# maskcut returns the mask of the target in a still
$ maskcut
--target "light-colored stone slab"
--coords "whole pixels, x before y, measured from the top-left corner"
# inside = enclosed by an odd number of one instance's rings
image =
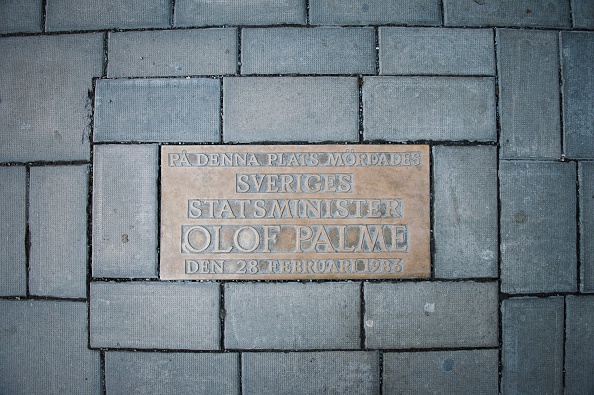
[[[581,292],[594,292],[594,162],[580,162],[578,172],[579,184],[580,240],[580,266],[581,270],[580,277],[581,280],[580,287]]]
[[[582,296],[574,296],[568,295],[566,299],[566,332],[565,355],[565,394],[570,395],[575,395],[592,393],[594,389],[594,383],[592,379],[594,372],[594,333],[594,295]]]

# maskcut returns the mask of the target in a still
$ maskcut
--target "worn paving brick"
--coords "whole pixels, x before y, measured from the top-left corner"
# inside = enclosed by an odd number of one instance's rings
[[[494,78],[483,77],[365,77],[363,88],[363,109],[364,135],[366,140],[405,141],[432,140],[496,141],[495,94]]]
[[[48,0],[46,8],[46,31],[75,30],[89,30],[108,29],[147,28],[170,27],[170,20],[171,4],[169,0],[103,0],[99,1],[93,0]]]
[[[497,312],[498,304],[497,283],[453,282],[403,282],[401,283],[366,283],[364,291],[365,295],[365,311],[364,322],[366,338],[366,346],[370,348],[421,348],[444,347],[481,347],[498,346]]]
[[[444,22],[446,26],[507,26],[530,27],[570,27],[569,0],[477,0],[473,1],[465,0],[444,0]]]
[[[0,296],[11,296],[26,295],[27,284],[25,243],[26,227],[27,182],[26,175],[26,170],[24,166],[12,167],[0,166],[0,233],[3,237],[0,237]]]
[[[564,142],[564,150],[567,156],[573,158],[594,158],[594,69],[592,65],[594,61],[594,32],[561,32],[562,50],[563,98]]]
[[[580,266],[581,270],[580,277],[581,281],[580,288],[581,292],[594,292],[594,162],[580,162],[578,174],[579,182],[579,201],[580,223]]]
[[[4,0],[0,2],[0,34],[22,32],[41,32],[42,4],[41,0]]]
[[[233,349],[350,349],[359,347],[359,323],[360,309],[359,286],[354,283],[337,282],[320,284],[310,283],[225,283],[225,347]]]
[[[79,35],[12,37],[0,38],[0,90],[1,94],[0,121],[0,161],[15,161],[22,162],[43,160],[50,161],[88,160],[90,155],[89,144],[90,101],[87,94],[92,87],[92,77],[101,75],[103,52],[102,34],[86,34]]]
[[[591,377],[594,377],[594,345],[594,295],[588,296],[566,296],[566,334],[565,357],[565,394],[569,395],[576,394],[589,394],[594,393],[594,382]]]
[[[333,351],[331,352],[263,353],[250,352],[242,354],[242,374],[243,394],[293,394],[298,395],[330,393],[337,394],[377,394],[379,390],[379,357],[377,352],[361,351]]]
[[[548,298],[514,298],[502,301],[502,372],[501,387],[502,393],[517,394],[562,394],[563,347],[564,303],[562,296]]]
[[[241,74],[375,74],[375,34],[373,28],[349,28],[321,27],[319,28],[259,28],[242,30]]]
[[[442,278],[497,277],[498,267],[497,160],[496,146],[457,147],[439,146],[433,148],[434,195],[435,277]]]
[[[500,113],[502,158],[559,158],[561,153],[560,120],[558,34],[551,31],[497,29],[499,85],[499,103]]]
[[[100,352],[87,349],[87,305],[83,302],[55,301],[26,301],[0,300],[0,334],[0,392],[4,394],[57,394],[101,394],[100,363]]]
[[[108,77],[153,76],[175,76],[235,74],[237,66],[237,29],[223,28],[214,29],[182,30],[127,32],[109,32],[109,59],[107,73]]]
[[[428,74],[433,75],[495,75],[495,63],[493,33],[491,29],[453,29],[431,28],[393,27],[379,27],[379,42],[380,46],[379,57],[380,74],[385,75],[395,74],[406,75]]]
[[[86,297],[87,256],[87,213],[89,166],[64,166],[32,167],[30,171],[30,192],[29,219],[31,238],[29,281],[30,294],[60,297]]]
[[[461,394],[498,394],[498,350],[487,349],[489,350],[468,350],[452,351],[383,353],[383,394],[438,394],[442,393]]]
[[[194,78],[192,79],[133,79],[99,80],[96,87],[94,129],[94,140],[105,142],[133,141],[138,142],[218,142],[220,138],[220,80],[207,78]]]
[[[575,28],[594,29],[594,2],[591,0],[571,0],[571,4],[573,25]]]
[[[105,355],[105,385],[107,394],[120,394],[124,395],[133,394],[235,394],[239,394],[239,358],[237,353],[185,353],[133,352],[123,351],[111,352],[107,351]]]
[[[306,24],[306,0],[243,0],[239,2],[230,2],[226,0],[176,0],[175,5],[174,22],[175,26],[201,26],[224,25],[263,25],[286,24]]]
[[[219,286],[214,283],[132,282],[122,283],[104,283],[92,282],[90,294],[90,339],[91,347],[104,348],[129,348],[211,350],[219,348],[220,331],[219,312]]]
[[[158,145],[97,145],[94,152],[93,197],[93,225],[92,272],[94,277],[156,277],[157,259],[157,205]]]
[[[388,24],[441,25],[441,14],[439,2],[434,0],[399,0],[393,1],[371,0],[355,0],[351,1],[331,0],[309,0],[309,7],[311,24],[332,25],[353,25]]]
[[[508,293],[525,293],[574,291],[577,287],[576,272],[576,195],[575,191],[576,173],[575,163],[514,161],[502,161],[499,168],[500,180],[501,215],[501,291]]]
[[[357,78],[349,77],[228,77],[223,80],[223,138],[225,142],[300,141],[320,142],[325,141],[358,141],[358,93]]]

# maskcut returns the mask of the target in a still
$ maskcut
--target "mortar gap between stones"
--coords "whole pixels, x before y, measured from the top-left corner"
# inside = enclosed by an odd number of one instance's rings
[[[169,19],[170,26],[172,29],[175,25],[175,12],[176,0],[171,0],[170,3],[170,21]]]
[[[383,367],[384,355],[384,351],[382,350],[378,350],[378,366],[379,386],[379,395],[383,395],[383,374],[384,369]]]
[[[106,384],[105,363],[105,353],[104,349],[99,351],[100,355],[100,374],[101,392],[103,395],[107,395]]]
[[[359,295],[360,299],[360,321],[359,319],[360,327],[360,349],[366,349],[366,343],[365,320],[365,299],[364,286],[365,282],[361,280],[360,285]]]
[[[220,281],[219,290],[220,288],[219,307],[219,317],[220,323],[219,328],[220,332],[219,345],[220,350],[225,350],[225,341],[224,337],[225,329],[225,317],[226,313],[225,304],[225,283]]]
[[[25,275],[26,283],[26,298],[28,299],[31,297],[29,284],[30,280],[30,269],[31,247],[31,240],[30,217],[30,165],[26,165],[25,199],[25,241],[24,239],[25,247],[25,257],[26,271]]]

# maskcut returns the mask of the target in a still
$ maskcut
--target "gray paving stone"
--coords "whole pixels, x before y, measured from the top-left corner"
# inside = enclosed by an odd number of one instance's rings
[[[241,54],[242,74],[375,74],[375,34],[373,28],[349,28],[322,27],[318,28],[259,28],[242,30],[242,49]]]
[[[576,394],[589,394],[594,393],[594,382],[592,378],[594,374],[594,335],[594,295],[588,296],[566,296],[566,334],[565,357],[565,394],[569,395]]]
[[[501,389],[503,394],[562,394],[563,348],[564,302],[562,297],[551,297],[549,298],[515,298],[504,300],[502,304],[502,370]]]
[[[94,127],[94,140],[104,142],[132,141],[137,142],[218,142],[220,138],[220,80],[207,78],[192,79],[133,79],[99,80],[96,87]]]
[[[594,162],[581,162],[579,165],[578,175],[579,181],[579,201],[580,223],[580,266],[581,270],[580,277],[581,281],[580,288],[581,292],[594,292]]]
[[[357,79],[350,77],[228,77],[223,80],[223,109],[224,127],[223,138],[225,142],[294,141],[320,142],[325,141],[358,141],[358,92]]]
[[[101,75],[103,52],[102,34],[85,34],[79,35],[12,37],[0,38],[0,106],[0,162],[9,161],[25,162],[29,161],[88,160],[90,155],[89,146],[90,101],[87,94],[92,87],[92,77]]]
[[[573,25],[576,28],[594,29],[594,2],[591,0],[571,0],[571,4]]]
[[[594,158],[594,69],[592,65],[594,61],[594,32],[561,32],[562,48],[563,100],[564,140],[565,144],[564,149],[567,156],[573,158]]]
[[[423,352],[383,353],[383,394],[439,394],[443,393],[456,394],[498,394],[498,350],[474,350]]]
[[[559,158],[561,153],[560,121],[558,36],[556,32],[547,31],[497,29],[499,85],[499,105],[500,113],[502,158]]]
[[[365,77],[363,87],[364,135],[366,140],[406,141],[427,140],[453,140],[496,141],[495,94],[494,78],[483,77]]]
[[[422,74],[439,75],[495,75],[495,64],[493,34],[491,29],[453,29],[431,28],[393,27],[379,27],[379,42],[380,46],[379,57],[380,74],[385,75],[396,74],[407,75],[411,74],[416,75]]]
[[[46,8],[46,31],[73,30],[84,30],[140,28],[170,27],[170,20],[171,4],[169,0],[76,0],[48,0]]]
[[[365,312],[364,323],[366,335],[366,346],[370,348],[422,348],[445,347],[495,347],[498,343],[498,306],[497,283],[453,282],[403,282],[399,283],[366,283],[364,291],[365,295]]]
[[[446,26],[507,26],[530,27],[570,27],[569,0],[476,0],[472,1],[466,0],[444,0],[444,22]]]
[[[547,162],[502,161],[499,168],[500,180],[501,215],[500,223],[501,231],[501,291],[508,293],[527,293],[573,291],[577,289],[576,226],[576,195],[575,191],[576,173],[575,163]]]
[[[91,286],[90,303],[90,347],[105,348],[129,348],[209,350],[218,349],[220,336],[219,307],[219,286],[213,283],[136,282],[116,283],[106,283],[92,282]]]
[[[24,166],[12,167],[0,166],[0,233],[3,237],[0,237],[0,296],[19,296],[26,295],[27,285],[25,241],[26,229],[26,206],[27,202],[26,187],[26,170]]]
[[[30,188],[29,219],[31,239],[29,279],[30,293],[34,295],[81,298],[86,297],[87,255],[87,213],[89,166],[64,166],[32,167],[30,171]]]
[[[93,184],[93,224],[92,273],[94,277],[157,277],[157,205],[158,145],[95,145]]]
[[[108,77],[153,76],[175,76],[235,74],[237,66],[237,34],[236,29],[229,29],[218,28],[214,29],[182,30],[127,32],[109,33],[109,59],[107,73]]]
[[[306,24],[306,7],[305,0],[244,0],[236,2],[230,2],[226,0],[176,0],[174,17],[176,26],[241,25],[263,25],[286,24]]]
[[[286,394],[305,395],[330,394],[379,394],[379,356],[377,352],[359,351],[332,351],[330,352],[260,353],[251,352],[242,354],[242,374],[243,394]]]
[[[497,160],[496,146],[457,147],[439,146],[433,148],[434,198],[435,277],[442,278],[497,277],[498,267]]]
[[[0,2],[0,34],[22,32],[41,32],[42,4],[41,0],[4,0]]]
[[[359,347],[359,327],[360,309],[359,286],[354,283],[335,282],[319,284],[313,283],[225,283],[225,348],[234,349],[350,349]]]
[[[121,351],[113,352],[108,351],[105,355],[105,386],[108,394],[199,394],[239,394],[239,358],[237,353],[180,353],[136,352]]]
[[[0,391],[4,394],[44,395],[81,394],[101,394],[100,363],[100,356],[98,351],[89,350],[87,344],[87,305],[83,302],[55,301],[26,301],[0,300],[0,353]]]
[[[336,25],[354,25],[387,24],[437,25],[441,25],[441,14],[439,2],[434,0],[401,0],[393,1],[371,0],[355,0],[351,1],[331,0],[310,0],[309,5],[311,24]]]

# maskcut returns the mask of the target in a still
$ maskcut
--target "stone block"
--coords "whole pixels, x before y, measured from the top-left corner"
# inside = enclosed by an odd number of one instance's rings
[[[571,0],[572,18],[574,28],[594,29],[594,3],[590,0]]]
[[[3,237],[0,237],[0,296],[24,296],[27,292],[26,244],[25,240],[26,236],[27,215],[26,211],[27,199],[27,178],[25,166],[12,167],[0,166],[0,233]]]
[[[31,238],[29,279],[30,293],[34,295],[80,298],[86,297],[87,258],[87,216],[89,168],[86,164],[79,166],[62,166],[32,167],[30,171],[30,188],[29,219]]]
[[[496,141],[495,92],[494,78],[484,77],[365,77],[363,88],[363,108],[364,136],[366,140],[404,141],[437,140]]]
[[[380,74],[385,75],[395,74],[404,75],[495,75],[494,43],[492,29],[454,29],[432,28],[398,27],[379,27],[379,42],[380,46],[379,57]]]
[[[594,292],[594,162],[581,162],[579,165],[579,171],[578,175],[579,181],[580,242],[580,266],[581,270],[580,277],[581,280],[580,287],[581,292]]]
[[[327,141],[358,141],[358,92],[357,79],[352,77],[230,77],[223,80],[223,130],[223,138],[225,142],[251,142],[274,141],[280,142],[297,141],[322,142]]]
[[[220,80],[216,79],[198,78],[200,79],[135,79],[101,80],[97,82],[95,101],[94,134],[94,141],[109,142],[129,141],[136,142],[218,142],[220,138]]]
[[[497,201],[497,152],[494,146],[455,147],[451,146],[439,146],[433,148],[434,198],[434,216],[435,258],[434,265],[436,278],[498,277],[498,224]]]
[[[501,389],[502,393],[517,394],[562,394],[564,303],[562,296],[548,298],[515,298],[504,300],[502,304],[502,368]]]
[[[434,0],[399,0],[393,1],[371,0],[355,0],[351,1],[331,0],[309,0],[309,9],[311,24],[330,25],[364,25],[397,24],[423,25],[436,26],[441,24],[441,14],[439,2]]]
[[[158,145],[96,145],[94,155],[93,194],[93,224],[92,273],[94,277],[157,277],[157,213]]]
[[[594,69],[592,65],[594,61],[594,32],[561,32],[562,52],[563,105],[564,139],[564,153],[571,158],[585,158],[594,159]]]
[[[366,348],[392,348],[396,349],[415,348],[454,347],[496,347],[498,343],[498,302],[497,283],[453,282],[403,282],[399,283],[365,283],[365,309],[364,324],[366,336]]]
[[[569,395],[590,394],[594,392],[594,382],[592,378],[594,374],[594,335],[594,295],[587,296],[566,296],[566,333],[565,356],[565,394]]]
[[[268,394],[293,394],[298,395],[331,393],[336,394],[379,394],[379,356],[377,352],[361,351],[331,351],[329,352],[308,352],[260,353],[254,352],[244,353],[242,357],[242,378],[243,394],[247,395]]]
[[[442,393],[461,394],[498,394],[498,351],[491,349],[471,350],[450,351],[383,353],[383,394],[438,394]]]
[[[375,34],[373,28],[348,28],[320,27],[318,28],[265,28],[243,29],[242,33],[241,70],[242,74],[375,74]]]
[[[358,284],[341,282],[317,283],[225,283],[225,347],[231,349],[351,349],[359,347],[360,298]]]
[[[99,1],[93,0],[49,0],[46,7],[46,31],[80,30],[120,29],[139,28],[162,28],[170,26],[171,4],[169,0],[103,0]]]
[[[0,391],[4,394],[21,394],[25,395],[38,394],[58,395],[67,394],[101,394],[100,361],[100,352],[88,349],[87,315],[88,311],[86,303],[66,301],[26,301],[0,300],[0,351]]]
[[[528,293],[573,291],[577,289],[576,224],[576,170],[575,163],[520,161],[502,161],[499,168],[500,182],[501,216],[500,221],[501,233],[501,291],[507,293]]]
[[[124,395],[133,394],[235,394],[239,394],[239,358],[237,353],[182,353],[140,352],[119,351],[115,352],[108,351],[105,355],[105,385],[107,394],[120,394]]]
[[[528,27],[542,27],[553,28],[570,27],[569,0],[477,0],[473,1],[463,0],[444,0],[444,25],[449,26],[505,26]]]
[[[224,28],[214,29],[124,32],[109,33],[109,60],[107,72],[108,77],[130,77],[210,75],[229,74],[235,74],[237,66],[237,33],[235,29]]]
[[[501,29],[497,31],[497,41],[499,81],[499,102],[501,129],[501,157],[506,158],[559,158],[561,153],[560,122],[558,34],[552,31],[520,30]]]
[[[68,35],[13,37],[0,38],[0,93],[2,91],[0,117],[0,162],[57,161],[88,160],[90,155],[89,143],[91,103],[88,96],[92,86],[92,78],[101,75],[102,70],[103,48],[102,34],[86,34],[82,35]]]
[[[219,349],[220,333],[219,310],[219,285],[214,283],[133,282],[115,283],[92,282],[90,293],[90,346],[97,348],[130,348],[208,350]]]
[[[42,8],[42,4],[41,0],[3,0],[0,4],[0,34],[12,33],[37,32],[41,32]]]

